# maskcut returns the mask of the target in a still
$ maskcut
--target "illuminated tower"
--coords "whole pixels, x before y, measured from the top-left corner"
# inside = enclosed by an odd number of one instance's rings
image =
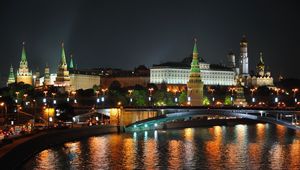
[[[14,83],[15,83],[15,77],[12,65],[11,64],[9,76],[8,78],[7,85]]]
[[[259,62],[256,67],[257,68],[257,72],[260,77],[263,77],[265,73],[265,67],[263,59],[263,54],[261,51],[260,54]]]
[[[69,71],[68,71],[66,59],[64,47],[64,43],[62,43],[62,47],[61,60],[58,68],[57,75],[56,79],[54,84],[57,86],[61,86],[66,87],[70,86],[70,80]]]
[[[37,69],[34,75],[33,74],[34,86],[36,87],[40,86],[40,75],[39,68],[37,68]]]
[[[44,71],[44,86],[48,86],[51,85],[50,74],[50,69],[47,63]]]
[[[203,103],[203,83],[201,79],[199,62],[198,61],[198,53],[196,41],[198,41],[195,39],[193,51],[193,59],[192,59],[190,72],[189,79],[187,83],[187,85],[188,93],[187,93],[191,106],[201,106]]]
[[[70,61],[69,68],[70,70],[74,70],[74,64],[73,59],[73,55],[71,53],[70,57]]]
[[[25,49],[25,42],[21,43],[23,44],[21,58],[20,64],[19,68],[17,72],[17,83],[22,82],[26,84],[32,85],[32,73],[33,72],[29,71],[27,59]]]
[[[247,76],[249,75],[249,71],[248,67],[249,69],[248,60],[248,54],[247,50],[248,46],[248,42],[245,35],[243,35],[243,37],[240,43],[240,73],[242,77]]]

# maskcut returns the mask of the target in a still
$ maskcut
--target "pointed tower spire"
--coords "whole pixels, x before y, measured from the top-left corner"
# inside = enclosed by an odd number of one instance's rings
[[[264,53],[260,52],[260,59],[259,59],[261,64],[264,64],[263,58],[263,54]]]
[[[64,46],[64,42],[62,42],[61,46],[62,50],[61,57],[61,65],[67,65],[65,53]]]
[[[70,62],[69,67],[70,69],[74,69],[73,56],[71,53],[70,58]]]
[[[10,71],[7,83],[7,85],[14,83],[15,83],[15,77],[13,69],[13,68],[12,64],[10,67]]]
[[[27,60],[25,48],[25,43],[23,40],[22,44],[22,48],[21,61],[26,62]]]
[[[194,42],[193,53],[198,54],[197,45],[197,38],[194,38]]]

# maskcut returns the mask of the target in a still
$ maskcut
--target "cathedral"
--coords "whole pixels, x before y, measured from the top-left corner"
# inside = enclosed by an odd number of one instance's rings
[[[256,67],[256,73],[252,74],[249,74],[248,52],[248,42],[246,38],[246,36],[243,36],[241,41],[240,42],[240,53],[239,66],[235,66],[235,57],[234,53],[230,52],[228,55],[229,65],[235,72],[236,76],[236,80],[240,80],[241,78],[241,85],[247,87],[252,86],[257,87],[262,86],[266,86],[270,87],[274,86],[273,82],[273,78],[270,71],[265,69],[265,64],[263,58],[263,53],[261,52],[259,56],[259,61]]]
[[[249,85],[256,87],[261,86],[268,86],[270,87],[274,85],[273,82],[273,77],[271,76],[271,72],[269,70],[265,70],[265,65],[263,59],[263,54],[264,53],[260,52],[259,59],[259,61],[256,67],[256,73],[257,74],[253,75],[247,79]]]

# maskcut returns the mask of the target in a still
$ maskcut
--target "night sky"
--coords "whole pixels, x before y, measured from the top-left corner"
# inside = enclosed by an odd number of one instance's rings
[[[299,41],[300,36],[299,21],[300,11],[296,2],[255,1],[251,0],[243,1],[217,1],[211,0],[199,1],[168,1],[164,0],[152,1],[119,1],[57,0],[16,1],[10,0],[0,0],[0,7],[0,73],[2,84],[6,81],[10,63],[16,68],[19,64],[21,53],[22,41],[26,41],[26,49],[30,68],[35,71],[38,66],[43,73],[44,64],[49,63],[52,72],[56,71],[60,56],[60,42],[64,41],[67,54],[73,53],[75,62],[79,68],[108,67],[130,69],[142,64],[149,66],[166,61],[179,61],[191,54],[193,45],[193,38],[198,37],[199,55],[210,63],[225,63],[227,54],[231,49],[239,56],[239,42],[243,34],[246,34],[249,42],[249,55],[250,69],[254,69],[259,57],[259,51],[264,51],[265,62],[276,76],[280,73],[289,77],[299,78]]]

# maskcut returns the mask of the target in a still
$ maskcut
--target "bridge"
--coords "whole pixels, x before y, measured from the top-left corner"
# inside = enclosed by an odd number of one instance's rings
[[[292,129],[300,130],[300,124],[298,120],[300,116],[300,111],[296,110],[266,109],[261,109],[239,108],[212,108],[191,107],[187,108],[157,108],[160,113],[153,117],[148,118],[141,120],[136,121],[126,126],[126,131],[135,131],[155,129],[159,129],[163,128],[165,124],[169,122],[180,121],[185,121],[190,120],[196,117],[202,116],[213,117],[215,116],[220,117],[244,118],[245,119],[256,120],[262,122],[277,124],[285,126]]]
[[[300,130],[300,120],[299,122],[300,114],[300,110],[292,109],[264,108],[255,108],[239,107],[241,108],[233,107],[218,107],[220,108],[212,107],[181,107],[178,106],[174,107],[142,107],[138,108],[132,107],[104,108],[96,108],[85,114],[80,115],[76,116],[76,119],[79,123],[79,120],[83,121],[87,119],[100,113],[109,117],[110,117],[110,124],[117,125],[125,127],[126,131],[135,131],[155,129],[160,129],[164,128],[164,125],[171,122],[187,121],[192,119],[196,119],[200,117],[205,117],[209,119],[214,119],[214,117],[223,119],[230,118],[241,118],[276,124],[282,125],[295,130]]]

